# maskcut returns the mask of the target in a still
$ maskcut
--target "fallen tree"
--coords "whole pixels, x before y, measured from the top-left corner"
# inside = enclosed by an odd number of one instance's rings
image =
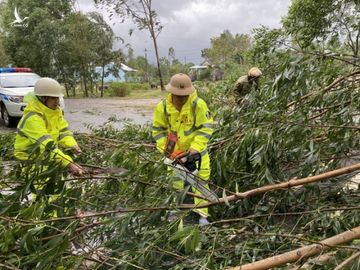
[[[74,158],[80,164],[93,164],[95,169],[112,168],[127,168],[127,173],[121,176],[114,174],[88,175],[83,179],[73,178],[62,181],[63,171],[50,167],[45,171],[30,170],[26,173],[16,166],[1,177],[0,214],[0,266],[17,269],[104,269],[108,268],[127,269],[224,269],[248,264],[264,258],[269,258],[309,244],[319,245],[320,240],[332,237],[360,224],[360,199],[358,182],[348,185],[359,168],[360,133],[359,128],[360,81],[350,75],[358,76],[359,68],[338,60],[344,54],[344,46],[333,44],[313,44],[308,54],[301,54],[277,41],[284,38],[284,32],[262,28],[255,33],[252,51],[241,53],[252,60],[241,65],[228,62],[230,69],[224,82],[194,82],[200,96],[207,102],[216,122],[208,150],[211,158],[211,188],[220,197],[219,201],[198,205],[193,205],[189,191],[175,192],[161,156],[154,148],[150,125],[127,125],[121,131],[111,127],[111,123],[91,130],[93,134],[77,134],[77,140],[84,153]],[[254,63],[264,71],[258,89],[250,92],[244,99],[244,106],[236,106],[231,93],[233,83],[245,70],[246,64]],[[356,241],[352,247],[330,248],[334,257],[321,266],[324,270],[334,269],[337,262],[345,262],[350,270],[357,270],[358,266],[350,253],[358,250]],[[0,155],[3,160],[11,160],[13,151],[13,136],[0,135]],[[40,194],[35,202],[27,199],[39,181],[43,182],[47,194],[59,194],[58,200],[48,203],[45,194]],[[211,226],[199,227],[193,208],[209,206]],[[310,53],[326,49],[336,50],[337,60],[327,55],[320,57]],[[178,220],[168,222],[169,211],[179,210]],[[60,210],[56,219],[51,214],[54,209]],[[320,2],[311,0],[307,4]],[[351,1],[346,1],[348,7]]]
[[[312,183],[327,180],[335,177],[354,172],[360,169],[360,163],[358,163],[353,165],[342,168],[328,172],[322,174],[301,179],[293,179],[282,183],[271,185],[261,187],[244,192],[239,193],[239,192],[229,196],[221,198],[217,201],[195,205],[196,204],[182,204],[175,207],[178,209],[189,210],[207,207],[231,202],[254,196],[277,190],[284,190],[292,188],[297,186],[301,186]],[[135,212],[154,211],[158,211],[169,210],[174,209],[174,206],[163,206],[161,207],[152,207],[130,208],[125,208],[109,211],[98,213],[93,213],[74,216],[63,217],[57,218],[53,218],[46,220],[37,220],[31,221],[35,223],[51,222],[89,218],[102,216],[106,216],[114,214],[123,213]],[[118,178],[112,176],[108,177],[104,176],[103,179],[116,179]],[[75,178],[79,180],[84,179],[88,179],[88,177],[81,178]],[[12,219],[14,221],[20,221],[22,220]],[[193,195],[191,192],[189,195]],[[121,180],[120,176],[119,180]]]

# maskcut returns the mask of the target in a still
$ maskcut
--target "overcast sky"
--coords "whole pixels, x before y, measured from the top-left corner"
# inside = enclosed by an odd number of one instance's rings
[[[232,34],[243,33],[251,34],[252,29],[263,25],[273,28],[279,27],[281,18],[286,15],[291,0],[178,0],[153,0],[153,6],[158,15],[161,22],[164,27],[158,38],[158,43],[160,56],[167,56],[169,47],[174,47],[176,58],[183,62],[192,62],[199,65],[202,61],[201,54],[201,50],[210,46],[210,38],[218,36],[226,29],[230,30]],[[154,50],[150,36],[146,30],[139,31],[130,21],[124,23],[120,23],[120,19],[116,17],[109,21],[108,16],[104,11],[97,10],[102,13],[111,26],[114,22],[113,28],[116,35],[122,37],[126,43],[130,43],[136,54],[144,56],[144,50],[147,49],[147,54],[149,62],[155,62]],[[83,12],[96,11],[92,0],[77,0],[77,8]],[[128,34],[130,28],[136,29],[131,37]],[[118,47],[124,47],[119,44]]]

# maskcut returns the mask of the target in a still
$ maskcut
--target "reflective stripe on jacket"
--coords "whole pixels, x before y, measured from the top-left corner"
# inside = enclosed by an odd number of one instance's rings
[[[28,103],[24,111],[24,114],[18,125],[18,131],[15,142],[14,151],[14,156],[20,160],[26,160],[29,158],[29,154],[37,145],[39,148],[42,155],[44,153],[46,145],[51,142],[54,144],[50,154],[51,158],[65,166],[72,162],[71,157],[63,153],[57,146],[60,146],[64,148],[71,148],[77,145],[72,133],[68,128],[68,123],[64,118],[60,108],[53,110],[47,107],[43,104],[31,93],[26,96]]]
[[[210,139],[213,131],[213,119],[204,100],[198,97],[196,92],[190,95],[187,101],[183,106],[180,112],[175,108],[172,102],[171,95],[170,93],[164,100],[157,104],[154,112],[153,119],[152,135],[156,142],[157,148],[163,154],[168,134],[171,132],[177,132],[178,140],[174,150],[188,151],[189,149],[193,149],[201,153],[206,154],[208,140]]]

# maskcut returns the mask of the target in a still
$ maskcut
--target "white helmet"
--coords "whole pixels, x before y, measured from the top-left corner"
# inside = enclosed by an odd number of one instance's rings
[[[40,79],[35,83],[34,91],[35,95],[40,96],[60,97],[63,97],[62,87],[55,79],[45,77]]]

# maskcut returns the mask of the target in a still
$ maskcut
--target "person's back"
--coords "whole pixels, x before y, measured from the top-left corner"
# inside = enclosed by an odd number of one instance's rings
[[[234,89],[235,95],[237,100],[241,99],[247,94],[250,92],[252,85],[249,81],[247,75],[243,75],[245,76],[241,76],[236,82],[233,91]]]
[[[251,92],[252,88],[256,88],[258,85],[259,78],[261,77],[262,73],[258,68],[254,67],[249,70],[247,75],[241,76],[236,82],[233,89],[233,90],[237,104],[241,104],[244,97]]]

